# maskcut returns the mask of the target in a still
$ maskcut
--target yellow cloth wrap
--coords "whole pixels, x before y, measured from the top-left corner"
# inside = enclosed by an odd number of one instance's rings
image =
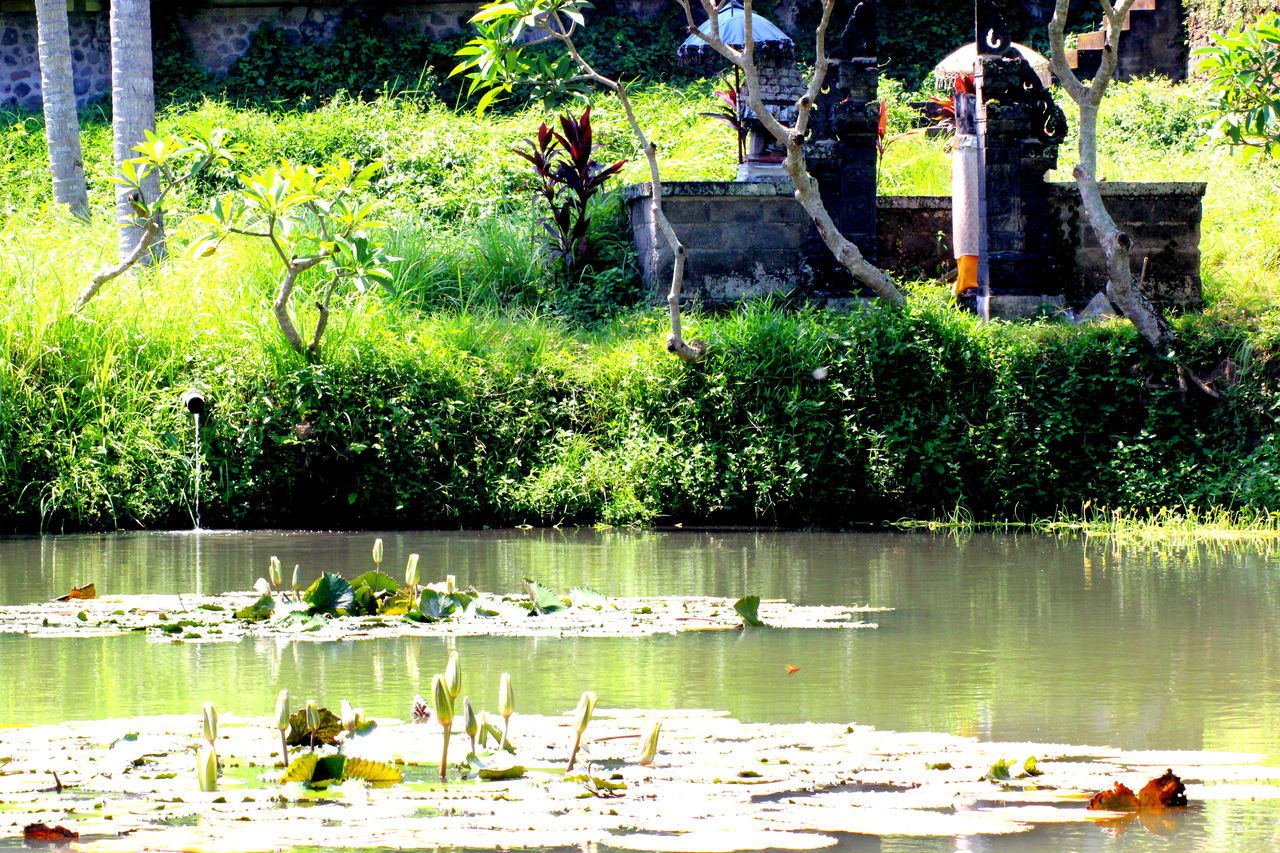
[[[962,255],[957,258],[958,272],[953,292],[957,296],[961,295],[970,290],[978,287],[978,255]]]

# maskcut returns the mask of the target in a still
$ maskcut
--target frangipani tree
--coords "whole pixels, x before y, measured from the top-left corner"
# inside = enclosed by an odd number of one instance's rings
[[[1123,0],[1114,4],[1109,0],[1100,0],[1104,13],[1103,31],[1105,38],[1100,66],[1091,83],[1086,86],[1067,63],[1065,31],[1071,0],[1056,0],[1055,11],[1049,27],[1051,46],[1051,67],[1062,87],[1079,106],[1079,123],[1078,162],[1073,171],[1085,212],[1106,256],[1108,273],[1107,296],[1134,325],[1155,351],[1162,355],[1170,354],[1175,343],[1174,334],[1166,320],[1142,291],[1133,274],[1130,255],[1132,238],[1119,227],[1107,209],[1099,185],[1097,161],[1097,125],[1100,106],[1117,69],[1119,41],[1129,12],[1136,0]]]
[[[705,42],[740,71],[744,79],[748,106],[767,131],[786,152],[783,168],[796,187],[796,198],[812,219],[825,245],[856,280],[870,288],[880,299],[895,305],[905,304],[906,296],[887,273],[868,261],[855,244],[841,233],[823,202],[818,184],[808,169],[804,145],[814,110],[825,87],[833,63],[827,52],[826,38],[838,0],[821,0],[821,17],[814,32],[815,54],[814,66],[804,91],[796,103],[796,120],[791,124],[784,123],[766,106],[755,56],[753,0],[742,0],[745,34],[743,47],[738,48],[728,45],[721,36],[716,5],[712,0],[696,0],[708,17],[709,26],[700,29],[695,23],[692,0],[676,0],[685,14],[690,33]]]
[[[532,87],[535,95],[542,98],[567,91],[581,91],[585,85],[594,85],[614,94],[622,107],[629,126],[648,163],[652,188],[650,201],[653,219],[673,254],[673,274],[667,298],[670,322],[667,349],[688,363],[701,360],[706,352],[703,343],[684,340],[680,310],[687,251],[664,212],[657,148],[639,122],[625,84],[601,74],[582,57],[573,38],[584,24],[583,9],[590,4],[583,0],[493,0],[485,4],[472,18],[479,34],[458,52],[465,59],[451,73],[466,73],[471,82],[470,93],[482,92],[477,108],[483,110],[497,98],[523,84]],[[556,41],[565,49],[563,55],[552,60],[528,51],[531,46]],[[527,39],[530,32],[543,34]]]
[[[319,168],[286,162],[246,179],[241,189],[217,198],[206,213],[195,218],[206,230],[190,247],[189,254],[203,258],[215,252],[223,241],[234,235],[267,241],[284,266],[272,310],[283,336],[294,350],[316,358],[327,327],[332,299],[347,284],[363,294],[377,285],[388,286],[393,278],[388,266],[399,258],[391,257],[373,235],[387,224],[379,219],[384,203],[361,195],[384,166],[378,161],[359,169],[342,157],[336,163]],[[291,303],[301,275],[313,269],[320,269],[324,281],[315,293],[316,324],[305,341]]]

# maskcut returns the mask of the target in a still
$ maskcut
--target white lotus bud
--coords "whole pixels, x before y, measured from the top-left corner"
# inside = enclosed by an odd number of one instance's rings
[[[454,711],[452,698],[449,692],[443,675],[435,674],[432,681],[432,698],[437,721],[446,729],[450,728],[452,724]]]
[[[267,579],[259,577],[255,582],[254,587],[255,592],[262,596],[269,596],[271,593],[271,586]]]
[[[575,731],[580,735],[584,732],[591,719],[599,697],[591,691],[587,691],[582,694],[575,713]]]
[[[446,590],[446,594],[451,595],[456,592],[456,576],[451,574],[446,576],[445,582]]]
[[[461,685],[460,658],[457,650],[451,650],[445,670],[444,675],[444,679],[452,701],[456,701],[460,693]]]
[[[420,583],[419,562],[420,558],[418,554],[414,553],[409,555],[405,573],[405,583],[408,588],[413,589],[417,587]]]
[[[649,731],[643,739],[641,743],[638,760],[638,763],[643,766],[647,766],[651,764],[656,756],[658,740],[661,728],[661,722],[654,722]]]
[[[380,566],[383,560],[384,553],[383,542],[382,538],[377,538],[373,544],[372,553],[372,558],[376,565]]]
[[[308,728],[312,733],[318,731],[320,724],[320,718],[317,705],[315,700],[308,700],[306,707],[306,720]]]
[[[300,576],[300,565],[295,564],[292,574],[291,587],[295,593],[301,590],[299,574]]]
[[[280,561],[277,556],[271,556],[269,564],[269,580],[272,586],[278,587],[283,585],[282,569]]]
[[[500,678],[499,695],[499,712],[504,719],[508,719],[514,712],[515,708],[514,696],[510,677],[509,673],[503,672]]]
[[[275,709],[276,728],[282,731],[289,729],[289,694],[287,690],[283,689],[279,693],[277,699]]]
[[[212,745],[215,741],[217,737],[217,732],[218,718],[216,709],[213,703],[207,702],[203,705],[202,724],[202,732],[204,739]]]
[[[217,755],[212,745],[208,743],[200,744],[196,757],[196,765],[199,787],[202,792],[212,792],[217,790]]]
[[[358,720],[355,710],[347,699],[341,700],[341,722],[344,729],[348,732],[353,732],[356,727]]]
[[[479,722],[469,697],[464,699],[463,704],[464,729],[469,737],[474,741],[479,733]]]

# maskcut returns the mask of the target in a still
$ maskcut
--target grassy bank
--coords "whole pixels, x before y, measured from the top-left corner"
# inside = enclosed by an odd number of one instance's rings
[[[617,204],[596,208],[591,274],[573,283],[555,275],[541,247],[525,175],[511,150],[542,118],[531,113],[481,118],[407,100],[337,101],[310,112],[272,113],[211,103],[166,112],[162,130],[218,125],[234,129],[249,170],[289,157],[317,164],[336,156],[388,162],[376,191],[393,207],[387,239],[398,261],[391,293],[345,302],[333,315],[323,364],[306,363],[285,347],[266,315],[277,274],[264,248],[238,242],[201,261],[180,257],[189,228],[172,217],[172,259],[112,286],[79,318],[65,312],[75,292],[114,250],[107,225],[107,125],[89,118],[84,129],[98,224],[86,229],[49,211],[39,119],[4,116],[0,193],[0,530],[189,525],[193,428],[176,401],[191,383],[206,388],[214,407],[202,436],[206,525],[400,526],[578,522],[645,523],[663,520],[827,525],[944,516],[959,506],[978,520],[1048,518],[1086,503],[1123,508],[1191,505],[1280,510],[1280,448],[1274,442],[1276,320],[1275,173],[1197,148],[1199,124],[1171,107],[1182,90],[1142,83],[1122,88],[1108,120],[1131,144],[1104,153],[1114,178],[1211,177],[1204,227],[1209,314],[1179,320],[1187,360],[1206,375],[1230,361],[1220,405],[1184,395],[1167,365],[1151,361],[1127,326],[982,325],[942,304],[941,289],[922,284],[908,312],[873,306],[842,317],[770,302],[691,320],[692,334],[713,344],[709,362],[690,370],[662,352],[663,317],[645,306]],[[697,112],[712,105],[709,84],[639,92],[642,119],[655,130],[670,177],[723,177],[731,168],[731,136]],[[935,192],[947,158],[938,145],[905,140],[889,149],[881,178],[897,192]],[[634,157],[620,115],[604,100],[595,114],[606,157]],[[195,209],[232,181],[225,171],[202,180],[182,202]],[[633,160],[624,181],[642,176]]]

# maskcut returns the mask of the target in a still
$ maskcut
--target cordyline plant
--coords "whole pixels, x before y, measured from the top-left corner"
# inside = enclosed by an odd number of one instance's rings
[[[661,179],[656,146],[640,124],[627,91],[627,85],[602,75],[583,58],[574,40],[575,32],[584,25],[583,11],[589,4],[582,0],[490,0],[471,18],[479,34],[457,53],[464,59],[450,74],[464,74],[471,80],[470,93],[482,92],[477,108],[481,111],[502,94],[512,92],[518,84],[532,86],[535,95],[544,97],[594,84],[616,95],[637,142],[648,162],[652,189],[650,202],[653,220],[673,253],[674,264],[668,299],[670,330],[667,340],[667,349],[689,363],[702,360],[706,345],[684,340],[680,311],[680,302],[686,262],[685,248],[663,211]],[[553,61],[531,54],[526,48],[546,42],[559,42],[566,54]],[[526,41],[528,33],[544,34]]]
[[[284,267],[272,311],[286,341],[295,351],[314,357],[319,355],[321,340],[327,328],[331,302],[342,286],[351,284],[362,295],[377,285],[388,287],[393,278],[387,267],[395,261],[371,235],[387,224],[378,218],[384,204],[361,196],[384,165],[378,161],[359,169],[342,157],[336,163],[319,168],[286,162],[249,178],[241,189],[217,198],[208,212],[195,219],[208,229],[192,245],[189,254],[201,257],[210,255],[231,235],[265,240],[271,245]],[[301,275],[315,268],[324,276],[313,303],[318,316],[309,341],[305,341],[297,326],[290,303]]]
[[[739,165],[746,161],[746,150],[748,135],[748,129],[743,121],[740,105],[740,86],[736,85],[731,81],[724,80],[724,90],[718,90],[713,93],[722,101],[723,105],[719,110],[698,113],[699,116],[715,119],[724,122],[735,134],[737,150],[737,161]]]
[[[607,180],[622,169],[626,160],[602,167],[594,158],[594,140],[589,105],[578,118],[570,113],[559,116],[560,131],[553,130],[545,122],[540,125],[536,139],[525,140],[528,150],[513,149],[515,153],[531,163],[538,182],[538,191],[550,210],[550,215],[541,222],[551,238],[552,254],[564,263],[566,273],[571,277],[581,270],[587,258],[587,233],[590,221],[587,211],[589,202]]]
[[[106,284],[127,272],[148,254],[162,234],[166,200],[181,186],[194,180],[215,163],[232,163],[239,152],[238,148],[227,144],[229,131],[219,128],[205,131],[197,131],[189,139],[170,135],[159,136],[147,130],[145,141],[133,149],[141,155],[123,162],[118,173],[110,179],[128,191],[132,213],[139,229],[137,241],[119,262],[98,272],[93,279],[80,293],[72,311],[79,311],[87,305]],[[152,177],[158,178],[159,190],[149,199],[146,186],[152,185]]]

